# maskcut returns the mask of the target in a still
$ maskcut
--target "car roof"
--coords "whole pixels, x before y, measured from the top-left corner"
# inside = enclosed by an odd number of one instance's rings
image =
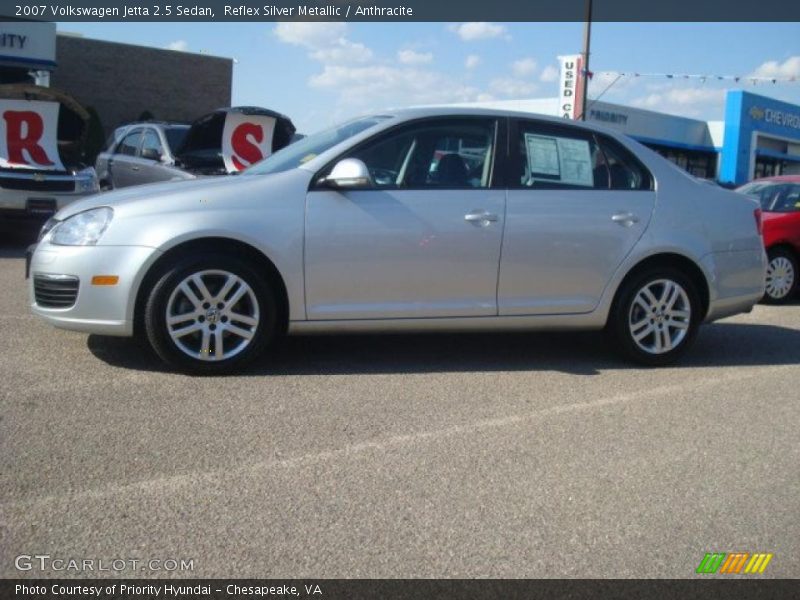
[[[800,175],[780,175],[778,176],[772,176],[764,178],[753,180],[753,183],[757,182],[794,183],[800,183]]]
[[[506,109],[484,108],[472,106],[456,105],[434,105],[379,111],[373,114],[376,116],[381,115],[394,116],[402,119],[445,116],[477,116],[500,117],[534,119],[549,122],[556,125],[563,124],[592,131],[607,133],[618,133],[606,127],[582,121],[578,121],[527,111],[518,111]]]

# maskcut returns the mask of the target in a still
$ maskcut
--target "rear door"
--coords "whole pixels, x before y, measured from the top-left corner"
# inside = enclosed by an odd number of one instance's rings
[[[513,120],[511,130],[506,225],[503,244],[498,291],[499,315],[590,313],[596,306],[614,272],[642,235],[650,219],[655,200],[651,175],[631,153],[615,140],[577,127],[530,120]]]
[[[142,141],[143,128],[137,127],[126,133],[122,140],[118,145],[110,161],[109,170],[113,187],[119,188],[137,184],[136,176],[139,169],[138,160],[139,149]]]

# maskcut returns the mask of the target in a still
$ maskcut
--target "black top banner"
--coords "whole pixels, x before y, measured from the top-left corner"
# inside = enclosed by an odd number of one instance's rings
[[[790,22],[800,21],[800,2],[781,0],[759,0],[755,3],[726,0],[475,0],[288,0],[133,0],[58,0],[40,1],[4,0],[0,9],[0,17],[54,21],[94,22],[98,21],[169,22],[209,21],[230,22],[285,21],[360,21],[407,22],[494,21],[519,22],[542,21],[585,21],[591,4],[591,20],[601,22],[731,22],[758,21]]]

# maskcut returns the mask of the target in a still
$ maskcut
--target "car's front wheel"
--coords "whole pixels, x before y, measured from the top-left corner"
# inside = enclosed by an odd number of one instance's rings
[[[696,288],[691,280],[678,270],[665,268],[649,270],[625,283],[612,310],[609,326],[622,352],[630,359],[649,366],[659,366],[672,363],[684,353],[695,337],[701,318],[701,306]]]
[[[178,260],[164,267],[146,302],[144,318],[147,338],[156,353],[169,364],[183,370],[201,374],[223,374],[239,369],[260,355],[275,336],[277,318],[275,296],[266,280],[248,263],[232,255],[220,254],[207,254]]]
[[[782,248],[769,249],[764,301],[773,304],[782,304],[789,301],[797,288],[797,261],[789,250]]]

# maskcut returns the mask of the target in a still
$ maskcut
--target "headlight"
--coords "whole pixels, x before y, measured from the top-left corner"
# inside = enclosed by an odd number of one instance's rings
[[[40,231],[38,237],[37,242],[41,241],[49,231],[53,229],[59,222],[59,221],[52,217],[45,222]]]
[[[51,237],[51,243],[61,245],[95,245],[111,221],[114,211],[108,207],[102,207],[85,211],[68,218],[54,228]]]
[[[77,174],[76,185],[76,190],[80,193],[94,193],[99,192],[99,182],[94,169],[95,168],[89,167],[84,169]]]

